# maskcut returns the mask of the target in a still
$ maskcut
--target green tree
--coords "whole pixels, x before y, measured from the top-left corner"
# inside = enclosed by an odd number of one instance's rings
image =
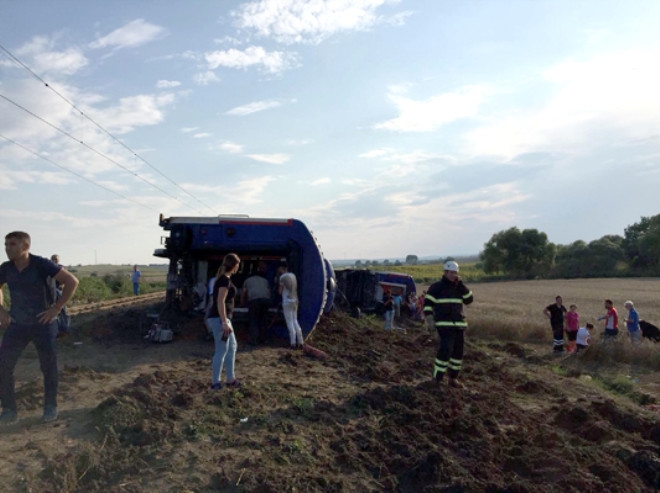
[[[419,256],[410,254],[406,256],[405,263],[409,265],[416,265],[418,261],[418,257]]]
[[[656,269],[660,268],[660,214],[650,217],[642,217],[639,222],[629,226],[624,230],[623,248],[631,266],[637,269]]]
[[[622,246],[623,238],[617,235],[607,235],[588,244],[581,240],[576,241],[570,245],[558,247],[552,274],[553,277],[574,278],[597,277],[610,277],[618,272],[618,264],[626,259]]]
[[[484,247],[484,251],[480,253],[480,258],[483,262],[485,273],[492,273],[503,272],[508,276],[530,278],[540,276],[546,276],[552,268],[556,252],[556,246],[549,242],[546,234],[535,229],[526,229],[521,231],[516,227],[511,228],[494,234]]]

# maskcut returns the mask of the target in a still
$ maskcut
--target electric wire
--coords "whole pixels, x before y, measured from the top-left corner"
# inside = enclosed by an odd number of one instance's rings
[[[136,177],[138,179],[149,185],[164,194],[178,201],[192,209],[199,210],[191,206],[179,198],[143,177],[136,172],[131,170],[115,160],[87,144],[83,141],[78,139],[74,136],[65,130],[60,128],[44,119],[23,106],[2,94],[0,94],[0,98],[6,101],[34,117],[50,127],[77,142],[84,147]]]
[[[80,109],[71,101],[53,87],[39,75],[34,72],[31,68],[14,55],[0,43],[0,50],[16,63],[22,67],[45,86],[52,91],[75,110],[80,113],[81,116],[89,121],[113,140],[129,152],[135,157],[140,160],[157,173],[179,189],[210,210],[216,212],[213,208],[195,196],[166,175],[137,153]]]
[[[46,161],[52,165],[72,174],[77,177],[86,181],[111,193],[129,201],[137,205],[152,211],[158,212],[157,210],[140,203],[121,193],[111,189],[77,172],[60,164],[45,156],[44,156],[22,144],[0,133],[0,137],[24,150],[29,153],[37,157]]]

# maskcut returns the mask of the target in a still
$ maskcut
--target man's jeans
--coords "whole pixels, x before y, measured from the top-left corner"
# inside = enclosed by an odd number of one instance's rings
[[[255,345],[259,343],[263,343],[265,340],[268,321],[270,302],[269,298],[262,298],[249,301],[249,307],[248,311],[250,331],[250,342]]]
[[[3,337],[0,347],[0,398],[3,409],[16,411],[14,371],[18,358],[29,342],[33,342],[37,350],[44,379],[45,396],[44,406],[57,407],[58,372],[56,351],[57,323],[55,322],[47,325],[35,324],[28,325],[12,323],[7,329]]]

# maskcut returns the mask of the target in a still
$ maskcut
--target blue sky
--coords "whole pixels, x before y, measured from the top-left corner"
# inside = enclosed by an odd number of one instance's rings
[[[45,255],[58,252],[64,264],[148,263],[164,232],[158,227],[158,216],[207,216],[242,213],[255,217],[295,217],[307,223],[330,259],[476,254],[494,233],[513,226],[543,230],[554,243],[564,244],[619,233],[642,216],[657,215],[660,189],[660,1],[373,0],[157,1],[0,1],[0,229],[26,231],[33,236],[32,252]]]

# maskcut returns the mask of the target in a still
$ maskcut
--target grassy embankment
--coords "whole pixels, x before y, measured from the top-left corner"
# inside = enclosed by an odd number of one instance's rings
[[[86,266],[65,266],[71,272],[79,279],[80,283],[71,304],[76,304],[96,302],[108,299],[119,298],[133,295],[133,289],[131,281],[132,265],[90,265]],[[161,266],[137,266],[141,273],[141,280],[140,293],[145,294],[165,290],[167,270],[167,265]],[[6,307],[10,307],[10,298],[8,288],[4,285],[3,292]]]

